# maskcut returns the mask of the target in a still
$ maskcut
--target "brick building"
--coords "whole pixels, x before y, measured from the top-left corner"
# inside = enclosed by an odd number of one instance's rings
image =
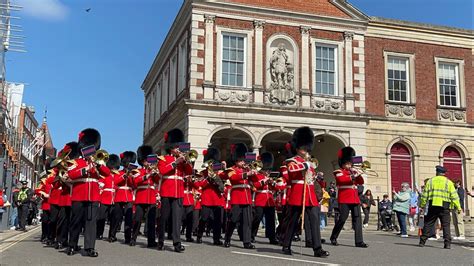
[[[158,150],[162,149],[164,132],[175,127],[183,129],[189,142],[199,151],[211,146],[220,148],[224,157],[228,155],[230,143],[244,142],[256,152],[270,151],[275,155],[276,161],[281,162],[285,156],[280,153],[295,128],[306,125],[314,129],[315,139],[314,156],[320,160],[319,168],[330,179],[337,164],[336,151],[347,144],[353,146],[358,154],[369,160],[376,175],[368,175],[368,186],[377,196],[398,189],[403,181],[419,186],[422,180],[433,175],[435,165],[444,164],[449,170],[450,179],[461,179],[469,189],[473,183],[474,165],[471,159],[474,149],[474,107],[473,31],[368,16],[344,0],[296,0],[288,1],[266,0],[248,0],[206,1],[192,0],[184,2],[142,85],[145,97],[144,142],[152,145]]]

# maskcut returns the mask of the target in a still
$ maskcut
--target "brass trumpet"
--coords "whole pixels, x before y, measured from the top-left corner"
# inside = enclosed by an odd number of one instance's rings
[[[255,170],[259,172],[260,171],[263,169],[263,162],[261,160],[257,160],[255,161],[254,161],[249,164],[249,168],[253,170]]]
[[[314,164],[315,169],[318,168],[319,164],[319,160],[313,157],[308,153],[307,152],[305,160]]]
[[[102,150],[97,150],[95,154],[92,157],[92,161],[99,165],[106,165],[109,159],[109,154],[107,151],[100,149]]]

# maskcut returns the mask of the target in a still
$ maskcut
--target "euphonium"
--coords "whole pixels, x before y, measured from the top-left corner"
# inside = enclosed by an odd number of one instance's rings
[[[109,154],[107,151],[100,149],[102,150],[97,150],[95,154],[92,156],[92,160],[97,164],[102,165],[106,165],[106,164],[109,159]]]

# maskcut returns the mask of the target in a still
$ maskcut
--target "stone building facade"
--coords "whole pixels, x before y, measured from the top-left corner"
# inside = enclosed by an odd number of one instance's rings
[[[358,154],[371,162],[373,170],[367,177],[367,186],[378,196],[398,189],[403,181],[417,186],[426,178],[434,175],[434,165],[443,164],[449,168],[450,178],[462,180],[464,185],[471,189],[474,173],[474,165],[471,158],[474,153],[474,107],[473,31],[379,18],[369,17],[346,1],[340,0],[288,1],[266,0],[244,0],[210,1],[190,0],[184,2],[142,85],[145,97],[144,142],[153,145],[158,151],[162,150],[164,132],[175,127],[183,129],[188,140],[198,152],[211,146],[220,148],[224,159],[228,155],[230,143],[245,142],[255,152],[271,151],[279,164],[284,158],[283,148],[295,128],[309,125],[315,132],[314,156],[320,161],[319,169],[330,179],[337,164],[336,151],[346,145],[352,145]]]

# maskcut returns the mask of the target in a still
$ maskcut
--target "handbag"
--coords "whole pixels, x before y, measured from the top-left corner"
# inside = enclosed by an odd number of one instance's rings
[[[411,216],[415,216],[416,214],[416,212],[417,208],[415,207],[410,207],[409,214]]]

